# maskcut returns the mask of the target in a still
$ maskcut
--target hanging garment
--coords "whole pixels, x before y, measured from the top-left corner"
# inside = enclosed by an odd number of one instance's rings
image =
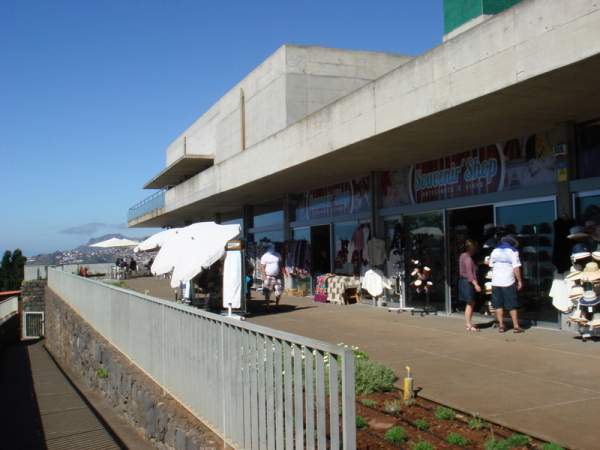
[[[375,270],[371,269],[366,272],[363,279],[362,284],[362,288],[367,291],[370,295],[374,297],[380,297],[383,293],[384,289],[391,289],[392,287],[390,283],[385,279],[383,275],[379,270]]]
[[[550,290],[549,295],[552,299],[552,303],[555,308],[560,311],[564,313],[569,313],[574,307],[574,303],[569,297],[569,290],[567,282],[564,279],[563,275],[559,274],[556,274],[554,279]]]
[[[367,242],[368,252],[368,260],[371,266],[380,266],[384,264],[386,258],[385,251],[385,241],[377,238],[373,238]]]
[[[362,225],[361,225],[363,236],[363,242],[364,244],[362,253],[362,257],[363,261],[365,261],[370,262],[369,258],[368,243],[370,235],[370,226],[365,224],[364,224]]]

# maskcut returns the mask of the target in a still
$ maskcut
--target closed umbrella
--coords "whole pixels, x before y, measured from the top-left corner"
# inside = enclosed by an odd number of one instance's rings
[[[134,248],[134,252],[146,251],[150,251],[155,250],[162,247],[167,241],[175,236],[181,228],[171,228],[159,232],[149,237],[140,243]]]
[[[204,269],[209,267],[223,257],[226,243],[240,235],[241,229],[240,225],[219,225],[214,222],[202,222],[180,229],[177,234],[165,242],[154,260],[151,270],[153,274],[159,275],[168,273],[172,271],[171,285],[174,289],[179,286],[181,282],[187,282],[196,276]]]

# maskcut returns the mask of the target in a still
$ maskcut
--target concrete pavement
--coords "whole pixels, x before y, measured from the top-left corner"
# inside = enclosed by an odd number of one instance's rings
[[[284,298],[282,312],[268,314],[256,303],[257,315],[251,318],[252,322],[327,341],[356,345],[368,352],[371,358],[385,363],[402,376],[406,365],[411,366],[422,396],[469,413],[477,413],[494,422],[571,448],[584,449],[598,449],[600,435],[596,424],[600,415],[600,343],[576,341],[570,333],[543,329],[531,329],[522,335],[500,334],[497,329],[487,328],[478,333],[466,333],[462,320],[446,317],[411,317],[409,313],[398,314],[365,305],[337,306],[315,303],[308,299]]]

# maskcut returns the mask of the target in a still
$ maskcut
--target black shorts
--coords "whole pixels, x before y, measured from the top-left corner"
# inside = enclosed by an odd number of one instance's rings
[[[492,306],[497,309],[506,309],[511,310],[519,308],[519,305],[516,284],[512,284],[514,285],[504,287],[494,286],[492,288]]]

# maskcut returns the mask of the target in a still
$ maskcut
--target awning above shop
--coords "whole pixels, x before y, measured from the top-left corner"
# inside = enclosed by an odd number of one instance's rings
[[[196,174],[212,166],[214,162],[214,155],[192,155],[186,154],[179,158],[144,185],[144,189],[161,189],[170,186],[176,185]]]

